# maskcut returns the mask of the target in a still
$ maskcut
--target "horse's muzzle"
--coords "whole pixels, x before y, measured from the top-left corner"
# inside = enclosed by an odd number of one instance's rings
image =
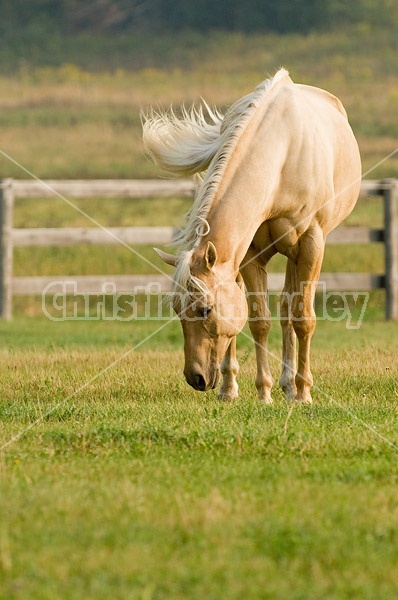
[[[184,371],[184,373],[187,383],[197,391],[207,391],[216,387],[219,381],[220,374],[218,369],[216,369],[213,377],[206,379],[203,374],[197,371],[197,372],[188,373]]]

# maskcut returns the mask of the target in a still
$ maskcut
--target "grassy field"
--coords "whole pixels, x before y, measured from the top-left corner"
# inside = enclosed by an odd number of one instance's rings
[[[351,600],[395,599],[398,586],[398,467],[398,385],[397,324],[384,322],[384,292],[372,292],[360,328],[347,329],[347,321],[319,320],[313,343],[314,406],[287,405],[276,385],[273,407],[262,406],[256,399],[254,349],[247,329],[238,337],[241,399],[227,404],[218,402],[215,392],[196,393],[183,381],[182,335],[178,321],[51,321],[44,316],[40,297],[16,297],[12,322],[0,322],[0,600],[150,600],[188,599]],[[199,38],[157,41],[153,48],[148,44],[143,69],[130,73],[126,64],[107,72],[93,71],[75,51],[74,65],[38,67],[0,78],[1,150],[26,168],[43,177],[146,177],[160,174],[142,157],[139,117],[140,106],[197,101],[201,95],[225,107],[281,64],[291,69],[294,79],[328,88],[343,99],[359,139],[366,171],[397,148],[396,36],[359,29],[332,35],[246,37],[212,34],[204,47]],[[15,248],[14,275],[51,275],[149,273],[149,265],[123,247]],[[180,225],[191,201],[184,199],[95,199],[75,201],[77,206],[104,225]],[[92,223],[59,199],[16,200],[14,220],[15,227],[88,226]],[[323,271],[383,271],[383,248],[375,245],[328,247]],[[357,225],[383,226],[380,199],[362,199],[347,222]],[[270,337],[270,365],[276,382],[280,372],[281,338],[279,325],[274,322]],[[370,172],[369,177],[398,176],[397,154]],[[22,169],[2,155],[0,159],[0,176],[28,177]],[[135,248],[158,267],[164,267],[149,246]],[[279,271],[285,262],[276,256],[270,268]],[[359,309],[352,300],[350,308],[357,319]]]
[[[1,443],[12,441],[2,452],[0,507],[1,520],[0,597],[38,599],[63,598],[268,598],[272,599],[343,598],[372,599],[378,594],[387,599],[397,597],[397,450],[398,360],[390,323],[365,322],[358,331],[349,331],[340,323],[320,322],[314,342],[313,363],[316,384],[313,407],[288,407],[277,388],[274,394],[275,404],[271,409],[256,402],[254,383],[255,361],[251,344],[245,336],[240,339],[241,400],[221,405],[213,392],[202,395],[189,389],[182,378],[181,338],[177,324],[171,324],[138,350],[131,350],[156,328],[154,323],[123,325],[112,323],[46,323],[27,319],[1,326]],[[273,375],[279,376],[280,328],[274,327],[270,344]]]

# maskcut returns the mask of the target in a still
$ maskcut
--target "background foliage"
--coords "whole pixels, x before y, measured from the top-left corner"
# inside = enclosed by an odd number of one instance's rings
[[[247,0],[199,0],[192,2],[180,0],[89,0],[82,2],[76,0],[3,0],[1,4],[0,37],[0,71],[10,72],[17,68],[41,64],[59,65],[63,62],[72,62],[88,68],[103,68],[112,63],[129,68],[141,68],[148,65],[148,57],[137,52],[137,46],[142,47],[143,40],[151,38],[145,53],[153,59],[159,45],[158,36],[169,38],[173,43],[175,32],[185,33],[195,47],[200,37],[214,31],[241,33],[289,33],[304,34],[337,31],[355,26],[363,30],[394,30],[398,25],[398,4],[393,0],[357,0],[351,3],[340,0]],[[175,55],[175,49],[169,48],[167,54]],[[106,61],[109,55],[116,60]],[[155,53],[151,49],[152,44],[155,48]]]
[[[215,29],[252,32],[257,31],[273,31],[281,33],[294,31],[303,33],[316,29],[325,30],[353,23],[371,22],[376,26],[384,26],[398,20],[398,8],[395,0],[357,0],[351,3],[340,0],[252,0],[217,0],[198,0],[194,3],[183,0],[91,0],[83,2],[76,0],[31,0],[27,3],[23,0],[4,0],[2,31],[10,31],[12,27],[20,31],[28,30],[33,31],[36,25],[55,28],[62,33],[73,33],[86,30],[101,32],[131,30],[191,29],[203,31]]]

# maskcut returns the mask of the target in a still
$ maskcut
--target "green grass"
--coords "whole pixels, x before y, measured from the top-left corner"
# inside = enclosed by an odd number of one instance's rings
[[[189,209],[192,203],[192,198],[142,198],[138,199],[124,198],[96,198],[74,199],[70,201],[78,210],[60,198],[46,198],[24,199],[20,198],[16,200],[14,212],[14,227],[82,227],[95,226],[90,218],[105,226],[143,226],[147,225],[166,226],[182,226],[184,222],[184,215]],[[88,217],[81,213],[86,213]]]
[[[316,383],[312,408],[297,406],[291,411],[276,387],[272,409],[257,403],[254,385],[254,354],[245,338],[240,341],[241,400],[221,405],[213,392],[200,395],[189,388],[182,379],[181,338],[165,334],[148,345],[123,356],[145,332],[132,332],[129,340],[114,323],[107,329],[116,337],[106,340],[104,324],[83,324],[91,333],[88,347],[76,324],[41,324],[45,341],[37,335],[38,321],[33,320],[32,340],[7,349],[8,336],[26,337],[27,321],[1,325],[3,346],[0,352],[2,392],[0,405],[3,443],[20,434],[33,421],[39,422],[4,450],[1,465],[0,597],[9,598],[226,598],[372,598],[381,593],[387,599],[396,595],[397,527],[396,523],[398,364],[394,347],[397,331],[385,323],[365,323],[359,331],[349,331],[340,324],[320,322],[314,343],[313,364]],[[280,336],[278,326],[271,337],[272,374],[279,375]]]

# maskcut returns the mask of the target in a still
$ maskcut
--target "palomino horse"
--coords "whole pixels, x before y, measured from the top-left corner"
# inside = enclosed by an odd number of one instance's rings
[[[268,260],[278,252],[287,257],[286,277],[281,302],[281,321],[283,337],[282,373],[279,382],[288,399],[311,402],[310,344],[316,323],[313,302],[323,258],[326,237],[353,209],[359,193],[361,169],[358,147],[341,102],[332,94],[317,88],[293,83],[286,70],[281,69],[271,78],[261,83],[253,92],[239,100],[223,115],[205,105],[207,120],[202,109],[182,110],[181,120],[172,112],[151,114],[143,118],[144,144],[147,152],[158,165],[172,173],[182,175],[202,173],[197,193],[184,230],[176,241],[181,246],[177,256],[158,251],[164,262],[176,266],[174,308],[181,318],[185,342],[185,375],[187,382],[197,390],[204,391],[217,386],[220,369],[223,377],[219,395],[222,399],[232,399],[238,396],[236,348],[236,337],[248,318],[256,349],[257,367],[256,386],[261,400],[270,404],[273,381],[268,363],[267,344],[270,321],[266,298]],[[296,337],[298,341],[298,366],[296,359]],[[246,300],[240,275],[248,293]]]

